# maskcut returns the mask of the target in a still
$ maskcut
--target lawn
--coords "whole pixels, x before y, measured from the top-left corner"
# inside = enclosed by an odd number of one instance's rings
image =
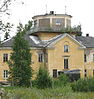
[[[21,88],[15,87],[17,88],[13,87],[9,87],[5,88],[5,89],[7,93],[6,97],[5,95],[3,99],[94,99],[94,92],[86,92],[88,93],[82,92],[73,92],[70,86],[67,86],[62,88],[61,87],[49,89],[48,87],[48,89],[44,89],[30,88]]]

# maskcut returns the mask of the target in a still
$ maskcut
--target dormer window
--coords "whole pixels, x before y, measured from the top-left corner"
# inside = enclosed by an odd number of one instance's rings
[[[64,45],[64,52],[69,52],[69,46],[68,45]]]

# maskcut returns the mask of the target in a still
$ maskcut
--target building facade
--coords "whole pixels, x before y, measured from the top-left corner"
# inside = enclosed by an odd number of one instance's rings
[[[78,36],[79,32],[69,32],[71,33],[62,32],[62,29],[69,28],[71,27],[71,20],[72,16],[71,15],[63,14],[54,14],[54,12],[52,11],[48,14],[42,15],[38,15],[33,17],[34,27],[27,33],[26,34],[25,38],[29,43],[31,49],[32,57],[32,64],[31,64],[33,71],[34,69],[34,74],[33,76],[35,77],[37,72],[38,72],[40,66],[43,65],[47,68],[51,77],[57,77],[62,73],[64,73],[69,75],[72,77],[76,75],[78,78],[78,76],[82,78],[87,77],[93,77],[94,75],[94,37],[90,37],[89,35],[85,36]],[[4,40],[6,41],[2,42],[2,46],[0,48],[0,81],[6,81],[8,77],[8,73],[9,69],[7,62],[10,58],[11,53],[12,51],[12,47],[14,38],[10,38],[12,39]]]

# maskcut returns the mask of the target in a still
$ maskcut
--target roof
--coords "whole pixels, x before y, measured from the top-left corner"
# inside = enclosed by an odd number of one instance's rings
[[[94,37],[88,37],[82,36],[78,36],[77,35],[76,40],[79,40],[77,41],[81,43],[88,48],[94,48]]]
[[[25,35],[25,40],[27,40],[29,44],[30,47],[39,47],[43,46],[42,42],[41,41],[38,37],[35,36]],[[13,38],[3,41],[1,45],[3,46],[1,47],[12,47],[14,39],[14,36]],[[38,43],[35,42],[38,41]]]
[[[57,41],[63,38],[63,37],[68,36],[72,39],[77,43],[83,47],[83,48],[87,47],[85,48],[94,48],[94,37],[90,37],[78,36],[75,38],[66,33],[65,34],[61,34],[54,37],[48,40],[40,40],[38,36],[28,35],[30,34],[25,35],[25,39],[29,42],[30,47],[42,48],[45,47],[50,47],[57,42],[59,42]],[[3,42],[2,43],[2,47],[12,47],[14,39],[14,36],[13,38],[6,40]]]
[[[80,48],[86,48],[84,45],[79,42],[73,37],[66,33],[62,34],[56,36],[49,40],[48,41],[47,43],[46,41],[45,47],[51,47],[57,42],[67,36],[73,40],[78,44],[82,47]]]
[[[48,28],[40,27],[42,28],[38,27],[35,27],[37,28],[32,28],[29,33],[29,34],[33,34],[41,32],[42,34],[42,32],[45,33],[43,32],[48,33],[62,33],[62,29],[60,28],[57,29],[57,28],[52,29],[54,28]]]
[[[28,30],[28,34],[33,34],[33,35],[37,33],[45,33],[43,32],[48,33],[58,33],[59,34],[66,33],[65,31],[64,33],[63,28],[57,28],[53,27],[55,28],[51,28],[47,27],[49,28],[45,27],[47,28],[43,27],[33,27],[29,32]],[[83,33],[82,32],[78,32],[74,31],[76,32],[66,32],[68,33],[73,34],[79,35]]]
[[[39,17],[44,17],[47,16],[45,17],[50,16],[62,16],[66,17],[67,16],[71,18],[73,16],[66,14],[45,14],[43,15],[37,15],[32,17],[32,19]]]
[[[79,69],[75,69],[71,70],[63,71],[65,70],[61,71],[59,71],[59,72],[67,74],[79,74],[81,70]]]

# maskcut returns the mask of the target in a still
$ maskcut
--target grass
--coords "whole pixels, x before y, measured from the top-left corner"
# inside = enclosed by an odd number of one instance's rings
[[[62,88],[62,87],[55,88],[49,89],[50,88],[46,89],[48,88],[44,89],[30,88],[23,88],[13,87],[9,87],[5,88],[5,89],[7,93],[6,97],[5,95],[3,99],[94,99],[94,92],[86,92],[88,93],[82,92],[73,92],[70,86],[66,86]]]

